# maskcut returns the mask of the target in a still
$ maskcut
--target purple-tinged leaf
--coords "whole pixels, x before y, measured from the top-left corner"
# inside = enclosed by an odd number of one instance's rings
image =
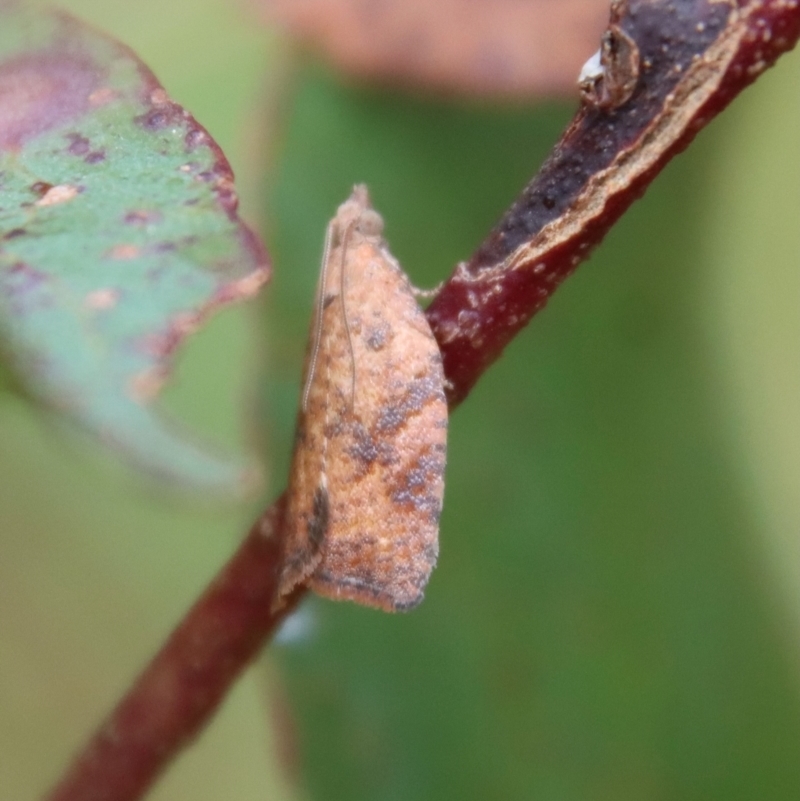
[[[169,428],[152,409],[152,401],[169,372],[170,358],[178,344],[220,305],[254,295],[269,276],[268,260],[258,240],[238,219],[231,169],[218,147],[190,115],[170,99],[151,73],[129,50],[66,16],[0,1],[0,344],[31,393],[72,417],[151,471],[197,486],[231,489],[243,478],[241,466],[207,452]]]

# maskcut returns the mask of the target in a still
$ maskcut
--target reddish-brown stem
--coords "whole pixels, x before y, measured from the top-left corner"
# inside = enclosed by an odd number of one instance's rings
[[[98,731],[49,797],[53,801],[117,801],[140,798],[175,754],[202,728],[239,674],[249,664],[262,645],[297,602],[299,594],[292,597],[287,605],[273,613],[272,604],[281,552],[279,535],[284,505],[281,497],[254,526],[234,556],[218,575],[109,718]]]
[[[469,261],[459,266],[427,311],[443,353],[451,409],[458,404],[513,337],[545,303],[552,291],[578,264],[676,153],[745,86],[800,37],[800,0],[614,0],[610,30],[623,41],[634,40],[640,53],[634,93],[615,107],[602,103],[581,110],[540,172]],[[271,610],[280,558],[283,499],[279,499],[254,527],[247,539],[48,797],[48,801],[137,801],[181,748],[203,727],[229,688],[302,594],[300,589],[278,613]],[[623,70],[621,84],[632,77]]]
[[[468,262],[459,265],[426,312],[443,353],[450,404],[461,402],[481,375],[537,311],[541,310],[554,290],[590,252],[670,160],[690,143],[694,136],[742,90],[796,42],[800,33],[800,8],[796,0],[614,0],[609,31],[638,45],[638,79],[632,96],[618,107],[584,105],[541,169]]]

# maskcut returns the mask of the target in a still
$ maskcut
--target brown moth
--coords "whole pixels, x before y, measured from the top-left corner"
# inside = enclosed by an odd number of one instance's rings
[[[382,240],[383,219],[371,208],[366,187],[357,185],[328,227],[307,358],[287,502],[284,558],[276,603],[303,582],[325,597],[350,600],[389,611],[407,610],[419,603],[438,554],[438,525],[443,499],[447,419],[442,362],[439,349],[407,277]]]

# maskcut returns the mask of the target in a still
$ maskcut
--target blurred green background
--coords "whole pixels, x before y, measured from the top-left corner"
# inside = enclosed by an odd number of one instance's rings
[[[597,800],[790,799],[800,796],[800,345],[800,53],[785,57],[674,162],[482,381],[452,420],[440,559],[422,608],[400,617],[310,599],[281,638],[239,684],[217,719],[152,793],[153,800],[289,799],[409,801],[483,799]],[[265,232],[277,272],[263,304],[224,312],[187,345],[166,401],[171,411],[218,441],[268,452],[266,501],[284,485],[307,326],[325,223],[356,181],[369,183],[392,248],[418,286],[432,286],[471,251],[537,167],[572,114],[570,103],[515,110],[440,104],[346,85],[315,64],[295,59],[244,10],[225,0],[69,1],[67,7],[133,46],[168,88],[216,136],[237,171],[244,215]],[[77,436],[8,393],[0,398],[0,801],[38,798],[230,553],[260,504],[215,508],[163,494]]]

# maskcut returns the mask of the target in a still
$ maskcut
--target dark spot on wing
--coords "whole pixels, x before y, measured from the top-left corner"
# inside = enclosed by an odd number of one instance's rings
[[[348,455],[356,462],[359,472],[366,473],[375,463],[385,466],[395,463],[397,459],[396,450],[392,442],[372,435],[368,429],[362,424],[358,422],[353,425],[352,437],[355,443],[347,451]]]
[[[390,327],[385,323],[380,325],[367,327],[364,332],[364,340],[368,348],[374,351],[379,351],[385,346],[391,332]]]
[[[412,507],[418,512],[426,515],[432,524],[438,524],[442,507],[440,493],[445,464],[444,446],[433,448],[419,457],[402,475],[398,476],[398,482],[391,495],[393,501],[399,505]]]
[[[322,544],[329,524],[330,509],[329,506],[329,499],[327,491],[324,487],[318,486],[314,493],[312,515],[308,523],[307,533],[314,552],[318,551]]]
[[[431,373],[409,382],[407,390],[397,402],[388,405],[382,410],[376,425],[377,432],[386,433],[398,430],[410,416],[421,411],[427,403],[438,398],[443,398],[443,392],[437,373]]]

